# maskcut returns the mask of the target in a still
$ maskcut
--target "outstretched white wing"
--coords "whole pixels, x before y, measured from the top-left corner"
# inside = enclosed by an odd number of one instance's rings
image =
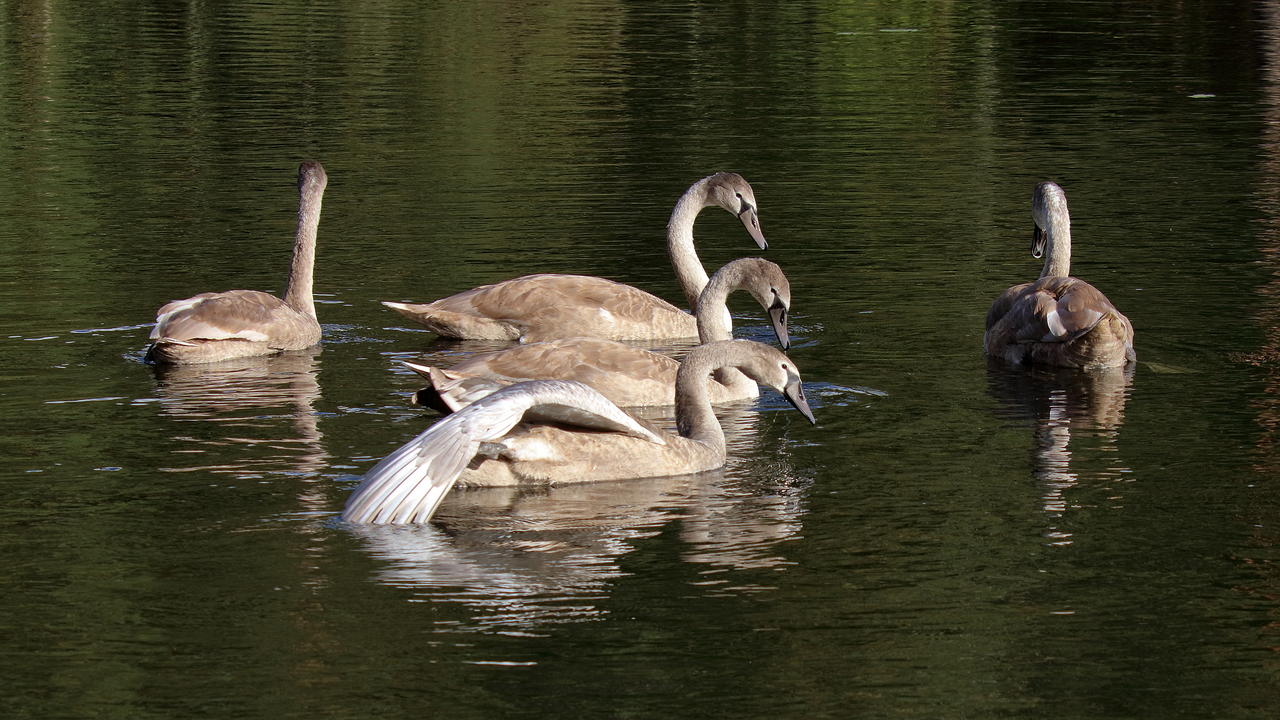
[[[527,411],[549,412],[560,421],[570,420],[585,427],[626,433],[660,444],[666,444],[662,438],[619,409],[596,391],[581,383],[570,381],[530,381],[506,387],[441,420],[382,460],[368,472],[347,503],[342,516],[345,521],[360,523],[410,523],[427,521],[477,452],[481,443],[500,440],[525,417]]]

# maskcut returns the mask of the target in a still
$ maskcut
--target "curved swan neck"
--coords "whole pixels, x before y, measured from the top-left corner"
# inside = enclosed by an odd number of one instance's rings
[[[702,209],[712,204],[707,193],[707,187],[711,176],[695,182],[678,200],[671,214],[667,229],[668,251],[676,276],[690,308],[695,308],[700,294],[708,282],[709,278],[698,256],[694,245],[693,230],[695,219]]]
[[[700,343],[704,343],[732,339],[732,326],[731,317],[727,309],[727,298],[733,291],[744,288],[745,273],[742,264],[736,261],[724,266],[713,275],[707,283],[693,305],[697,322]]]
[[[282,299],[296,310],[314,319],[316,315],[313,293],[313,274],[317,237],[323,194],[328,179],[318,163],[307,163],[300,169],[299,186],[300,198],[293,256],[284,294]]]
[[[1046,234],[1045,260],[1040,277],[1066,277],[1070,275],[1071,250],[1070,219],[1065,194],[1058,185],[1050,183],[1045,183],[1038,187],[1033,204],[1033,214],[1036,224]]]
[[[714,370],[727,367],[729,363],[716,352],[708,352],[707,346],[702,346],[691,352],[682,362],[678,370],[675,385],[675,406],[678,432],[682,436],[707,446],[724,456],[726,443],[723,429],[714,414],[710,400],[707,378]]]

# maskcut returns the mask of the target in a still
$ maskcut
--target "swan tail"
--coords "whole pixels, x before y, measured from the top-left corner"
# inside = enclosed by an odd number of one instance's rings
[[[523,330],[510,322],[478,315],[445,310],[435,307],[431,304],[416,304],[382,301],[383,305],[443,337],[458,339],[519,340]]]

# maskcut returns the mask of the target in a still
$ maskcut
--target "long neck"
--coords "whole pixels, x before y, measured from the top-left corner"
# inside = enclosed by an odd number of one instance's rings
[[[677,428],[680,435],[706,446],[723,459],[725,455],[725,438],[723,430],[713,411],[710,400],[707,379],[713,370],[723,367],[723,363],[706,354],[693,352],[683,360],[677,373],[675,389]]]
[[[320,217],[323,186],[316,183],[304,183],[301,194],[293,255],[290,269],[283,298],[285,302],[296,310],[312,318],[316,317],[313,295],[313,273],[318,226]]]
[[[695,308],[699,295],[708,282],[708,276],[696,253],[693,236],[693,228],[696,217],[703,208],[707,206],[707,198],[705,188],[708,180],[704,178],[693,185],[681,196],[671,214],[667,228],[668,252],[679,283],[690,308]]]
[[[1066,277],[1070,275],[1071,249],[1070,219],[1064,199],[1057,201],[1052,201],[1048,204],[1044,226],[1044,231],[1047,237],[1043,269],[1040,277]]]
[[[744,261],[738,260],[725,265],[712,276],[699,297],[696,306],[696,317],[700,343],[704,344],[717,341],[732,339],[732,321],[727,306],[727,297],[735,290],[744,289]],[[722,367],[714,371],[715,381],[729,389],[739,389],[754,388],[755,382],[734,367]]]
[[[740,262],[736,261],[724,266],[714,274],[706,284],[694,305],[700,342],[704,343],[732,339],[732,326],[731,317],[727,309],[727,298],[735,290],[742,288],[743,275]]]

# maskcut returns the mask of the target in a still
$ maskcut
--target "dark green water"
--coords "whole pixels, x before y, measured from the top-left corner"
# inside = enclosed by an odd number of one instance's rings
[[[613,3],[161,3],[138,9],[109,3],[11,2],[0,10],[0,561],[0,693],[6,717],[767,717],[1272,718],[1280,707],[1280,330],[1280,16],[1260,4],[1199,2]],[[733,457],[721,473],[528,493],[458,492],[429,527],[355,530],[335,519],[361,472],[432,420],[404,402],[418,383],[396,360],[473,352],[407,326],[377,300],[423,300],[530,271],[602,274],[678,299],[661,240],[670,205],[691,181],[723,168],[753,182],[770,250],[794,284],[793,347],[820,421],[812,428],[775,396],[727,412]],[[983,316],[996,293],[1039,272],[1027,251],[1030,187],[1043,178],[1061,182],[1071,201],[1077,273],[1104,290],[1135,324],[1140,362],[1128,375],[1026,374],[989,366],[980,352]],[[313,157],[329,170],[316,273],[324,340],[320,351],[227,368],[157,373],[140,362],[148,327],[161,303],[209,289],[281,289],[294,219],[296,165]],[[707,266],[757,252],[731,216],[707,212],[695,230]],[[768,339],[766,319],[738,298],[738,335]]]

